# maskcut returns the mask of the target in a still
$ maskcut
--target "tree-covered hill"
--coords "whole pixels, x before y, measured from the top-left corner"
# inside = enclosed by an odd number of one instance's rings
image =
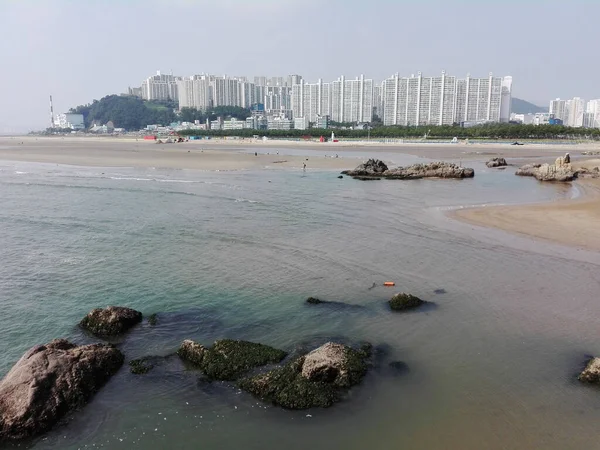
[[[177,116],[173,110],[173,105],[150,102],[134,97],[128,96],[110,95],[98,100],[94,100],[91,104],[79,106],[70,110],[70,112],[83,114],[86,129],[94,124],[105,124],[111,120],[115,127],[130,130],[138,130],[150,124],[158,124],[167,125],[177,120]]]

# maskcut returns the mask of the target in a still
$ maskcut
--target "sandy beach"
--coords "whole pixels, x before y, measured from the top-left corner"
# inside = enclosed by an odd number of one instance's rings
[[[494,206],[459,210],[451,212],[450,216],[476,226],[493,227],[509,232],[515,233],[537,239],[544,240],[593,251],[600,251],[600,234],[598,227],[600,220],[600,179],[584,179],[574,182],[582,194],[576,199],[559,201],[543,204],[511,206]],[[600,160],[594,159],[583,162],[575,163],[574,166],[592,168],[600,165]]]

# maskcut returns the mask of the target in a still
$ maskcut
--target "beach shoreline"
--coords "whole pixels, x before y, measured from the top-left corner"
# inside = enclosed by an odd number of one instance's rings
[[[597,225],[600,221],[600,179],[582,179],[574,182],[580,193],[576,198],[557,200],[543,203],[511,205],[492,205],[452,210],[446,213],[448,217],[468,225],[499,230],[535,240],[541,245],[545,243],[552,243],[564,245],[574,248],[600,252],[600,234],[597,229]]]

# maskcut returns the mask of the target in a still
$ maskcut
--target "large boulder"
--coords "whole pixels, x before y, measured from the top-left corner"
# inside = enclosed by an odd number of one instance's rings
[[[505,158],[500,157],[496,157],[489,160],[486,164],[487,167],[490,168],[502,167],[507,166],[507,162],[506,162]]]
[[[395,311],[403,311],[415,308],[425,303],[424,301],[417,297],[410,294],[404,293],[400,293],[393,296],[388,302],[391,309]]]
[[[261,344],[244,341],[224,339],[215,342],[212,347],[206,348],[190,340],[184,341],[178,352],[179,356],[199,367],[207,377],[213,380],[220,380],[231,381],[236,379],[241,375],[254,368],[281,362],[287,356],[286,352]]]
[[[539,164],[532,164],[523,166],[516,171],[516,175],[521,176],[532,176],[541,181],[549,181],[568,182],[577,178],[577,172],[573,170],[571,164],[567,163],[562,163],[561,165]]]
[[[436,162],[420,164],[415,164],[411,166],[388,169],[382,161],[374,160],[369,160],[368,162],[357,167],[356,169],[342,172],[344,174],[351,176],[356,179],[365,180],[373,178],[396,179],[446,178],[454,178],[459,179],[466,178],[470,178],[474,176],[474,170],[470,168],[464,168],[455,164],[447,162]]]
[[[340,400],[343,393],[351,387],[360,383],[367,372],[368,366],[366,361],[370,353],[366,350],[355,350],[350,347],[330,342],[316,349],[304,356],[299,357],[284,366],[259,375],[241,380],[240,387],[265,401],[290,409],[306,409],[314,407],[328,407]]]
[[[135,325],[142,321],[142,313],[130,308],[114,306],[110,306],[103,309],[98,308],[93,310],[85,317],[80,321],[80,326],[98,337],[110,337],[120,335]]]
[[[352,176],[368,176],[381,174],[388,170],[388,166],[382,161],[377,159],[369,159],[368,161],[356,167],[354,170],[341,172],[345,174]]]
[[[0,383],[0,440],[14,440],[34,436],[46,431],[69,412],[86,404],[90,399],[117,371],[123,363],[125,357],[119,350],[108,344],[97,344],[78,346],[60,338],[47,344],[34,347],[25,353]]]
[[[578,378],[581,381],[592,383],[596,383],[600,382],[600,358],[594,356],[588,363],[585,369],[581,373]]]

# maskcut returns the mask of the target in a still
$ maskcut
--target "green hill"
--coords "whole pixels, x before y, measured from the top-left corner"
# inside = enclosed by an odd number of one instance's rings
[[[519,114],[532,114],[539,113],[548,112],[548,107],[541,107],[534,104],[530,102],[516,98],[512,98],[512,113]]]

